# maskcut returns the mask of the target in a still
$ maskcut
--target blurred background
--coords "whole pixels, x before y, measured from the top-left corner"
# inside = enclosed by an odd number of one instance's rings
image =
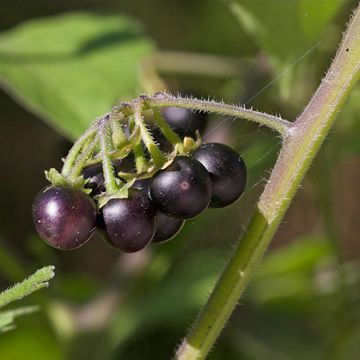
[[[310,98],[329,65],[356,1],[346,0],[215,0],[211,1],[157,0],[124,0],[32,1],[13,0],[2,4],[0,15],[0,182],[0,288],[4,289],[44,265],[56,265],[56,275],[49,288],[26,299],[22,304],[41,304],[40,312],[16,319],[17,328],[0,335],[0,359],[92,359],[169,359],[203,304],[251,215],[252,210],[276,159],[281,140],[274,133],[241,120],[212,116],[204,136],[206,141],[220,141],[230,144],[243,155],[249,170],[249,181],[245,195],[231,207],[208,211],[188,223],[174,241],[130,255],[118,253],[107,247],[99,236],[95,237],[85,246],[73,252],[61,252],[48,247],[36,236],[31,219],[31,204],[38,191],[45,185],[44,170],[54,167],[58,168],[72,143],[86,128],[93,118],[106,112],[116,103],[134,98],[140,93],[157,91],[164,83],[168,91],[242,104],[293,120]],[[291,206],[260,268],[211,354],[209,359],[358,359],[360,355],[360,224],[359,220],[360,178],[360,89],[358,85],[339,115],[335,125]]]

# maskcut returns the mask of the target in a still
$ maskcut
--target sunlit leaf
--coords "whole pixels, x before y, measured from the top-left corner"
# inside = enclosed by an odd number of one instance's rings
[[[0,84],[23,105],[40,116],[61,132],[70,137],[75,138],[86,129],[93,118],[106,112],[119,101],[135,97],[139,88],[137,76],[139,64],[142,58],[151,52],[152,43],[142,35],[141,29],[137,23],[123,16],[115,15],[99,15],[84,13],[72,13],[50,18],[30,21],[0,36]]]

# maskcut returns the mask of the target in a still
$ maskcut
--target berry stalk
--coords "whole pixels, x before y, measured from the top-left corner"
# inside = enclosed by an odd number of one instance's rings
[[[91,137],[95,134],[97,130],[95,125],[97,124],[98,120],[95,120],[91,127],[76,141],[70,150],[67,156],[62,169],[62,176],[67,177],[70,173],[74,165],[81,150],[88,140]]]
[[[241,118],[255,122],[261,125],[264,125],[281,134],[282,137],[286,137],[291,126],[292,123],[279,117],[256,111],[239,106],[226,104],[213,101],[203,100],[192,98],[185,98],[177,97],[164,93],[159,93],[151,97],[146,98],[145,103],[149,108],[156,108],[175,107],[184,108],[227,116],[233,116],[237,118]]]
[[[99,138],[98,138],[97,134],[94,133],[93,135],[88,138],[88,140],[77,159],[69,174],[69,178],[71,179],[75,179],[79,176],[85,165],[88,159],[90,158],[99,142]]]
[[[182,143],[180,137],[174,132],[161,115],[158,109],[153,109],[153,113],[155,122],[162,132],[168,141],[173,145],[181,145]]]
[[[178,360],[198,360],[205,359],[237,304],[250,278],[252,277],[300,184],[328,133],[337,113],[350,94],[360,75],[360,5],[349,23],[339,48],[327,74],[307,106],[294,123],[286,126],[287,132],[277,161],[274,169],[259,201],[252,219],[243,237],[239,243],[233,255],[217,283],[209,299],[194,324],[188,336],[182,343],[174,357]]]
[[[121,189],[117,182],[114,174],[114,170],[110,159],[108,155],[111,150],[112,146],[111,135],[111,131],[109,122],[107,122],[107,118],[104,118],[103,122],[100,125],[99,133],[100,139],[101,156],[105,183],[106,192],[109,194],[115,193]]]
[[[143,105],[141,100],[134,103],[134,116],[135,124],[139,127],[142,140],[147,148],[152,158],[157,166],[160,167],[168,160],[164,155],[159,149],[156,145],[153,139],[151,134],[146,127],[142,118],[142,109]]]

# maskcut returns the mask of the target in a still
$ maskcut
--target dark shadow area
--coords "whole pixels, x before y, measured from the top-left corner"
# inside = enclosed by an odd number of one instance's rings
[[[0,52],[0,63],[14,63],[19,64],[38,63],[52,63],[70,61],[77,57],[86,56],[94,52],[103,50],[106,48],[113,47],[139,38],[141,34],[131,31],[112,31],[90,39],[82,44],[79,49],[79,50],[69,54],[39,53],[35,53],[31,54],[18,52],[17,53],[5,52]]]

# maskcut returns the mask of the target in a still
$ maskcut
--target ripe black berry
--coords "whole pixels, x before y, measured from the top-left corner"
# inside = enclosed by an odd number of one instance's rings
[[[211,203],[210,206],[215,207],[224,207],[234,202],[240,197],[244,190],[246,185],[247,173],[246,166],[243,160],[236,151],[226,145],[218,143],[209,143],[203,145],[193,153],[193,157],[201,163],[207,170],[211,177],[213,186]]]
[[[207,114],[203,113],[193,112],[189,109],[183,108],[168,107],[163,109],[162,113],[166,121],[175,132],[182,136],[190,136],[194,137],[196,129],[201,133],[205,128],[207,123]]]
[[[152,242],[163,242],[171,239],[177,235],[183,226],[185,222],[183,219],[175,218],[164,214],[157,210],[155,218],[155,233]],[[151,179],[140,179],[135,182],[132,187],[141,191],[148,196],[150,196],[150,191]]]
[[[78,248],[84,244],[91,236],[94,232],[95,228],[96,214],[96,208],[92,199],[80,191],[65,187],[50,187],[40,192],[34,201],[32,209],[33,221],[36,229],[42,239],[50,245],[57,248],[67,250]]]
[[[138,190],[134,189],[129,191],[129,197],[122,199],[110,199],[102,209],[103,221],[109,244],[114,247],[122,250],[126,252],[135,252],[144,248],[152,239],[154,235],[155,229],[154,209],[148,196]]]
[[[164,170],[159,171],[153,178],[151,183],[150,192],[151,198],[159,211],[171,216],[185,219],[195,217],[205,210],[209,203],[211,198],[211,180],[209,175],[203,165],[196,160],[183,156],[179,156],[174,159],[173,163]]]
[[[153,243],[157,243],[164,242],[173,238],[179,233],[185,222],[185,220],[168,216],[164,214],[157,210],[156,217],[156,227],[155,234],[152,241]]]

